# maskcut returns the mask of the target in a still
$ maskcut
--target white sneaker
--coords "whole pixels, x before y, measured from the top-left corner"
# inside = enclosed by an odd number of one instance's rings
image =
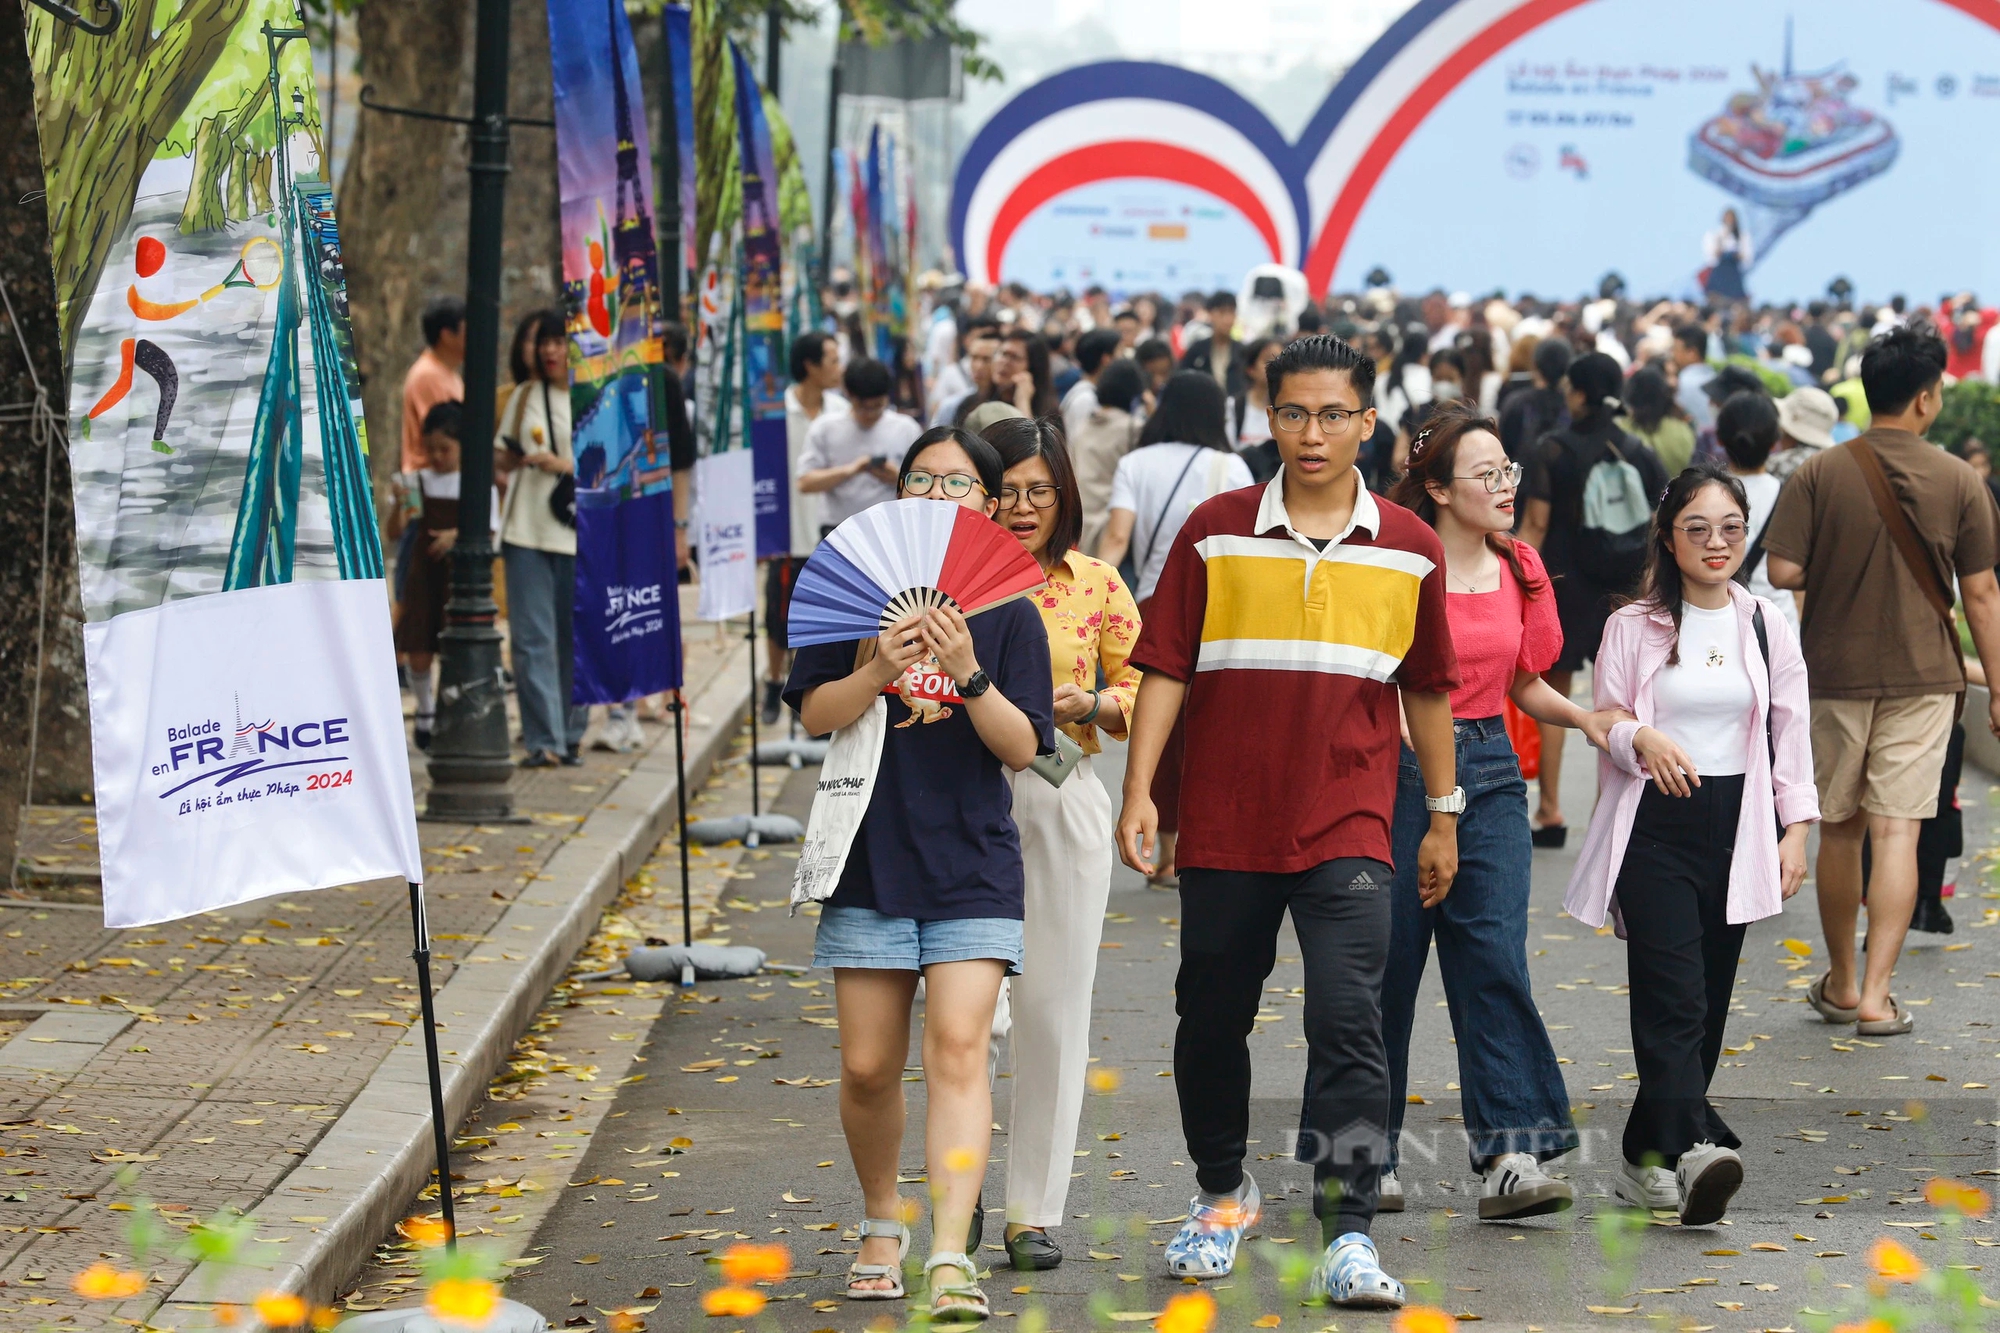
[[[1484,1185],[1479,1205],[1479,1215],[1482,1220],[1510,1219],[1543,1215],[1567,1210],[1574,1205],[1574,1193],[1569,1183],[1548,1177],[1537,1158],[1525,1152],[1515,1152],[1498,1157],[1484,1173]]]
[[[1376,1213],[1399,1213],[1405,1211],[1405,1195],[1402,1185],[1394,1171],[1384,1171],[1380,1175]]]
[[[1673,1210],[1679,1207],[1680,1195],[1674,1172],[1659,1166],[1640,1166],[1621,1160],[1619,1168],[1612,1181],[1612,1196],[1619,1202],[1631,1207],[1649,1210]]]
[[[1675,1173],[1680,1220],[1683,1225],[1696,1226],[1710,1225],[1722,1218],[1731,1199],[1742,1183],[1744,1173],[1741,1159],[1735,1151],[1703,1141],[1682,1154]]]

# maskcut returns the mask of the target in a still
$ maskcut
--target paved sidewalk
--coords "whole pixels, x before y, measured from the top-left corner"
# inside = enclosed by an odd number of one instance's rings
[[[278,1268],[271,1274],[212,1275],[218,1295],[241,1300],[240,1284],[290,1286],[323,1299],[361,1263],[380,1228],[371,1210],[401,1202],[392,1174],[413,1164],[407,1139],[428,1142],[406,892],[400,879],[283,896],[144,930],[105,931],[87,872],[95,854],[87,814],[34,812],[27,855],[63,874],[0,899],[0,1170],[0,1327],[198,1326],[200,1292],[181,1287],[192,1266],[163,1252],[147,1256],[148,1292],[120,1304],[89,1303],[69,1291],[69,1277],[104,1255],[131,1256],[125,1230],[141,1197],[156,1204],[159,1219],[186,1227],[227,1207],[252,1212]],[[659,796],[672,816],[673,744],[667,724],[645,724],[650,751],[625,755],[587,751],[583,767],[519,773],[514,790],[524,825],[422,825],[443,1055],[450,1067],[504,1054],[569,958],[550,954],[564,938],[572,950],[656,841]],[[742,630],[688,624],[691,780],[733,734],[750,686]],[[357,1114],[373,1101],[399,1108],[401,1118]],[[314,1159],[338,1142],[338,1169]],[[422,805],[423,756],[411,750]]]

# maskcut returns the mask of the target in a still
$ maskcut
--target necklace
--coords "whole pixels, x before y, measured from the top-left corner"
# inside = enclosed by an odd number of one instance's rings
[[[1469,580],[1448,569],[1449,576],[1454,580],[1463,585],[1465,593],[1478,593],[1490,590],[1480,586],[1485,580]]]

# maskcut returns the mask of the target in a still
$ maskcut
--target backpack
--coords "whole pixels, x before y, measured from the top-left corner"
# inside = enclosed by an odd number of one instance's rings
[[[1602,440],[1603,456],[1590,466],[1583,485],[1580,522],[1576,538],[1576,564],[1596,585],[1613,591],[1632,587],[1643,569],[1648,552],[1652,505],[1639,470],[1610,439]]]

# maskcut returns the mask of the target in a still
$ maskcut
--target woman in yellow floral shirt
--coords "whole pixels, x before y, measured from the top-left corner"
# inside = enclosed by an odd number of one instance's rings
[[[1063,1256],[1046,1231],[1064,1217],[1088,1060],[1091,993],[1112,868],[1113,814],[1110,797],[1093,770],[1099,730],[1123,738],[1141,674],[1127,661],[1141,629],[1134,600],[1113,567],[1074,550],[1083,525],[1082,505],[1058,416],[1035,421],[1017,417],[993,423],[981,434],[998,449],[1006,469],[997,518],[1045,568],[1048,584],[1035,596],[1049,634],[1057,725],[1084,753],[1060,788],[1032,771],[1012,776],[1014,808],[1026,871],[1023,970],[1011,980],[1014,1093],[1010,1122],[1006,1247],[1016,1270],[1053,1269]]]

